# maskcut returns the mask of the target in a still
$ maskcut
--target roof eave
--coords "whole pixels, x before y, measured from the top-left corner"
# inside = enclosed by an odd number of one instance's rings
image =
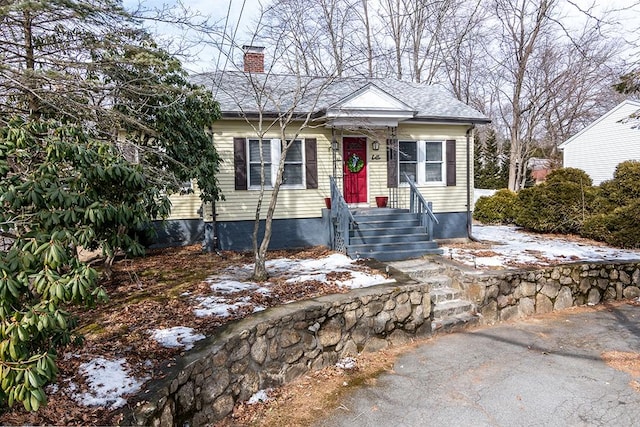
[[[407,122],[418,123],[429,123],[434,124],[438,123],[451,124],[490,124],[492,120],[486,117],[482,118],[474,117],[476,118],[468,117],[448,117],[426,116],[419,116],[412,119],[407,120]]]

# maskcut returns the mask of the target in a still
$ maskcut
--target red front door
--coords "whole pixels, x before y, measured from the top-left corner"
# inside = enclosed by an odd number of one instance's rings
[[[346,203],[367,203],[367,155],[366,138],[360,137],[343,137],[343,144],[344,182],[344,195]]]

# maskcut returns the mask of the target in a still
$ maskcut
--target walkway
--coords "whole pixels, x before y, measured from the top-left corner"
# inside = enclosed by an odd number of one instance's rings
[[[628,426],[637,425],[640,418],[640,307],[622,304],[606,309],[584,309],[553,314],[489,328],[483,328],[438,337],[397,360],[393,373],[382,375],[376,385],[358,390],[318,426],[557,426],[561,425],[582,426],[605,425]],[[634,353],[630,367],[635,367],[635,376],[610,366],[602,360],[610,352]]]

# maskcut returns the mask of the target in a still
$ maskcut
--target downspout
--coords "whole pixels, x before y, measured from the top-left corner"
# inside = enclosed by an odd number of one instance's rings
[[[466,132],[466,174],[467,206],[466,219],[467,233],[468,239],[475,242],[480,241],[472,235],[471,191],[471,160],[470,156],[471,152],[471,136],[474,129],[476,125],[472,125]]]

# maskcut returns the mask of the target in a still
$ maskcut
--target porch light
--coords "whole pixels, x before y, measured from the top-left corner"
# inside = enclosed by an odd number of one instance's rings
[[[338,141],[334,138],[331,143],[331,147],[334,152],[337,152],[339,147],[338,145]]]
[[[380,148],[380,143],[376,140],[375,139],[372,143],[372,148],[374,151],[378,151]]]

